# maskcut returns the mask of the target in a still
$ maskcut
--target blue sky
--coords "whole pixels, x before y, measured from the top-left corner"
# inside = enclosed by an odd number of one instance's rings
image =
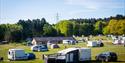
[[[23,20],[32,19],[37,19],[37,18],[41,19],[43,17],[48,21],[46,22],[52,23],[50,24],[55,23],[57,22],[56,20],[56,16],[57,12],[59,15],[59,20],[75,18],[102,18],[111,16],[115,16],[116,14],[120,14],[125,15],[125,0],[0,0],[0,24],[5,23],[14,23],[18,22],[19,19],[25,19]]]

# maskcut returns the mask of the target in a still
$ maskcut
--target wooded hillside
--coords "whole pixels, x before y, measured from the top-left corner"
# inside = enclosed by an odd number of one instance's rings
[[[16,41],[25,40],[25,39],[31,37],[29,38],[40,36],[71,36],[76,35],[74,36],[79,36],[86,35],[84,36],[91,35],[105,34],[104,35],[110,34],[117,35],[121,35],[125,34],[125,16],[121,15],[117,15],[114,17],[110,16],[112,17],[102,19],[102,18],[97,19],[93,18],[89,19],[76,19],[62,20],[55,24],[49,24],[46,20],[45,18],[40,19],[36,19],[30,20],[31,19],[25,20],[20,20],[15,24],[0,24],[0,40],[12,41]]]

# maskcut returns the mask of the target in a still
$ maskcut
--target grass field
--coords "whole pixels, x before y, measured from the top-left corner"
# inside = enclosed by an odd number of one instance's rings
[[[43,59],[42,61],[42,56],[40,55],[45,54],[50,54],[55,53],[60,50],[64,49],[64,47],[61,43],[60,45],[59,43],[60,47],[59,49],[48,49],[50,50],[46,52],[32,52],[34,53],[35,53],[36,57],[36,59],[32,60],[18,61],[9,61],[7,58],[7,53],[8,49],[15,48],[22,48],[27,52],[31,52],[33,51],[31,51],[29,46],[25,46],[21,44],[17,44],[14,43],[10,44],[0,45],[0,56],[4,57],[4,61],[0,62],[1,63],[44,63]],[[125,47],[122,46],[124,45],[113,45],[109,42],[105,42],[104,45],[104,47],[90,47],[92,52],[92,60],[95,62],[91,62],[94,63],[99,63],[97,62],[94,61],[95,59],[95,56],[100,53],[106,51],[112,51],[117,53],[118,55],[118,61],[116,62],[105,62],[108,63],[125,63]],[[87,43],[79,43],[75,45],[71,45],[67,46],[67,48],[72,47],[87,47],[86,44]]]

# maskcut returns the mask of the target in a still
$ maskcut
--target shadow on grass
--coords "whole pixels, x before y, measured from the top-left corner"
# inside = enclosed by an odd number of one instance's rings
[[[123,61],[115,61],[118,62],[125,62],[125,60]]]
[[[78,62],[79,63],[109,63],[110,61],[109,62],[105,62],[101,61],[92,60],[90,61]],[[112,62],[114,63],[125,62],[125,61],[115,61],[117,62]]]

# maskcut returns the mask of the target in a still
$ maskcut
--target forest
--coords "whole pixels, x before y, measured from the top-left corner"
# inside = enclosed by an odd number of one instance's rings
[[[12,42],[12,41],[19,42],[26,39],[26,38],[39,37],[47,37],[64,36],[66,37],[71,36],[80,36],[85,35],[83,36],[94,35],[100,35],[98,34],[105,35],[111,34],[114,35],[121,35],[125,34],[125,16],[121,15],[117,14],[119,15],[113,16],[111,16],[107,18],[100,18],[96,19],[96,18],[85,19],[81,18],[77,19],[61,20],[58,23],[54,24],[49,24],[46,20],[45,18],[40,19],[36,19],[30,20],[31,19],[25,20],[20,19],[17,23],[13,24],[0,24],[0,41],[4,41],[3,40],[7,41]]]

